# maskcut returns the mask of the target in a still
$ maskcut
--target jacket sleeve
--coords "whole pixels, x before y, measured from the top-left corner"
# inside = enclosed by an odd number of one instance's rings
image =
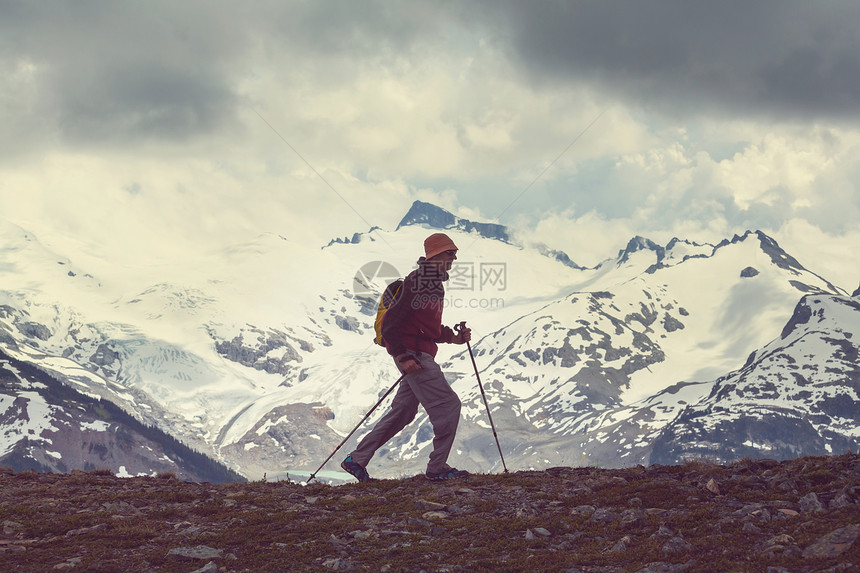
[[[441,329],[441,334],[439,338],[436,342],[445,343],[451,343],[455,340],[456,335],[453,330],[449,327],[443,325]]]
[[[402,327],[413,311],[413,301],[415,297],[415,293],[412,282],[415,282],[408,277],[403,282],[401,293],[397,300],[386,312],[382,323],[381,332],[389,354],[395,357],[407,351],[403,343]]]

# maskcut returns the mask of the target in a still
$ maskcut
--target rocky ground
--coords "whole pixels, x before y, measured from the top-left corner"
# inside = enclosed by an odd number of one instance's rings
[[[286,482],[218,485],[177,481],[173,476],[121,479],[102,471],[66,475],[0,470],[0,571],[295,571],[485,571],[656,572],[749,571],[776,572],[860,571],[860,454],[786,460],[745,460],[726,466],[693,461],[681,466],[656,466],[609,470],[594,468],[562,468],[497,475],[479,475],[443,483],[430,483],[422,477],[337,486],[314,484],[307,486]]]

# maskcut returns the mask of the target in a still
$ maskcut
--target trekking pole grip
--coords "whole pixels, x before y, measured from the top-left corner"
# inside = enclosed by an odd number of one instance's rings
[[[454,328],[455,333],[459,335],[462,335],[462,331],[466,328],[466,321],[461,321],[461,322],[455,325]],[[468,341],[466,341],[467,346],[468,345]]]

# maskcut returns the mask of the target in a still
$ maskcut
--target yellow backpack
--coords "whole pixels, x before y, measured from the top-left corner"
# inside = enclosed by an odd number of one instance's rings
[[[389,284],[384,291],[379,302],[374,326],[375,330],[374,342],[379,345],[385,347],[385,343],[382,336],[382,323],[387,310],[391,308],[397,301],[402,289],[403,279],[397,279]]]

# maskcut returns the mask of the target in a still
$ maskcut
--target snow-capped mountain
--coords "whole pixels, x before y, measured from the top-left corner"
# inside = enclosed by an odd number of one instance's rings
[[[742,368],[718,379],[710,385],[708,394],[690,403],[661,431],[654,444],[651,461],[665,463],[689,457],[708,457],[721,462],[742,457],[755,457],[765,454],[771,457],[784,458],[856,451],[860,438],[860,299],[836,295],[815,294],[804,296],[778,338],[752,353]]]
[[[475,222],[455,216],[449,212],[428,203],[420,201],[415,201],[398,225],[395,231],[407,226],[425,226],[430,228],[460,231],[466,233],[475,233],[484,238],[496,239],[505,242],[510,242],[510,237],[507,228],[500,224]]]
[[[30,364],[14,359],[0,351],[0,465],[20,471],[30,470],[66,473],[74,469],[91,470],[109,470],[120,476],[155,475],[161,473],[172,473],[182,480],[207,481],[216,483],[242,481],[243,477],[201,453],[193,451],[158,429],[141,424],[112,403],[87,396],[52,378]]]
[[[314,470],[396,379],[396,371],[384,351],[372,343],[374,300],[384,283],[413,269],[426,235],[443,228],[461,249],[446,289],[446,324],[467,320],[473,331],[473,349],[509,468],[591,463],[610,466],[649,462],[653,451],[667,459],[657,445],[690,414],[688,407],[705,399],[752,353],[774,341],[801,296],[843,296],[848,294],[804,267],[762,232],[749,232],[713,245],[674,239],[664,246],[636,236],[617,255],[592,268],[579,267],[566,252],[517,245],[502,225],[470,222],[427,203],[416,202],[394,231],[376,228],[313,249],[273,234],[175,267],[117,269],[78,252],[63,253],[56,239],[47,245],[26,230],[7,224],[0,229],[0,348],[14,359],[40,367],[83,393],[112,401],[139,420],[159,428],[251,478],[283,476],[289,470]],[[463,402],[463,419],[452,464],[486,472],[500,465],[468,353],[460,346],[443,346],[438,358]],[[427,419],[421,415],[370,464],[372,473],[392,476],[421,471],[433,435]],[[835,422],[814,426],[819,433],[833,430]],[[838,316],[826,328],[840,328]],[[763,446],[761,455],[777,455]]]

